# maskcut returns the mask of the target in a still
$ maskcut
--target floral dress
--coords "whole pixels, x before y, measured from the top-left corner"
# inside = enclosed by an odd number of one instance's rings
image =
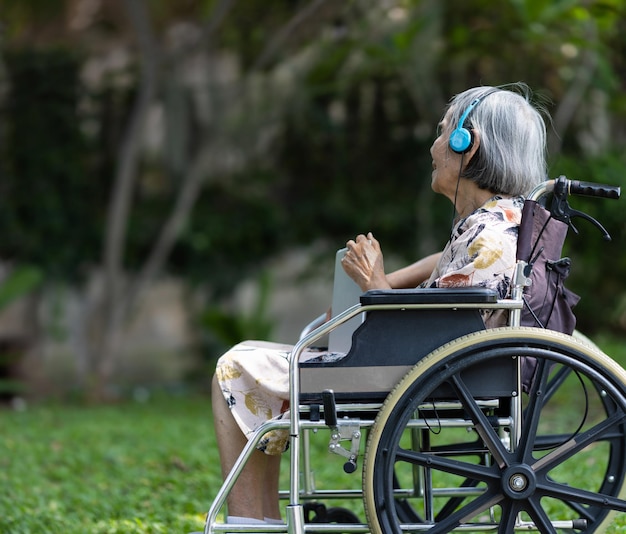
[[[482,287],[496,290],[501,298],[506,298],[509,293],[511,280],[515,270],[518,233],[524,201],[523,197],[503,198],[496,196],[466,218],[457,222],[453,229],[450,240],[444,249],[440,259],[429,280],[421,286],[426,287]],[[491,328],[505,325],[509,314],[504,310],[483,310],[483,316],[486,326]]]
[[[508,198],[494,197],[480,208],[455,224],[450,240],[444,249],[440,259],[430,278],[422,287],[458,287],[471,286],[495,289],[501,298],[507,297],[515,266],[517,240],[523,202],[522,197]],[[289,407],[289,358],[293,346],[264,341],[245,341],[233,347],[217,361],[216,375],[224,396],[237,423],[246,437],[250,437],[260,425],[270,419],[287,417]],[[266,434],[260,442],[259,449],[268,454],[279,454],[287,449],[289,436],[287,430],[276,430]],[[483,318],[488,328],[506,325],[507,317],[504,310],[484,310]],[[312,351],[303,351],[301,361],[313,360],[317,361],[336,360],[337,355]]]

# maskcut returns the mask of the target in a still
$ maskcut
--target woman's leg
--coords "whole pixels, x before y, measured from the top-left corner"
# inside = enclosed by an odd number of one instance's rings
[[[238,479],[232,489],[227,502],[229,515],[234,516],[255,518],[261,520],[265,517],[280,518],[280,514],[278,502],[278,485],[280,456],[271,456],[256,450],[250,457]],[[214,376],[212,387],[212,402],[215,428],[223,478],[228,475],[247,442],[245,437],[234,419],[221,391],[220,385]]]
[[[263,493],[264,495],[264,500],[263,509],[265,518],[276,519],[281,519],[280,509],[278,496],[279,490],[279,480],[281,455],[265,455],[267,459],[265,485]]]

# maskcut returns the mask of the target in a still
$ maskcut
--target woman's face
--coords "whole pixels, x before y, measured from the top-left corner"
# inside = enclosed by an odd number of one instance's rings
[[[442,194],[446,196],[452,200],[454,197],[460,170],[461,160],[461,155],[453,152],[449,147],[448,143],[449,137],[453,127],[450,123],[450,109],[438,126],[438,135],[430,149],[433,169],[431,186],[434,192]]]

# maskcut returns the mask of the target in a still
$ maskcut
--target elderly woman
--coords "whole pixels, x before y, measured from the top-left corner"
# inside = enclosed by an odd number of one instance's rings
[[[517,236],[524,196],[546,177],[545,149],[546,145],[546,129],[541,114],[530,102],[530,90],[523,84],[515,84],[501,88],[480,87],[467,90],[452,99],[438,128],[438,135],[430,150],[433,162],[432,190],[450,199],[457,214],[449,240],[443,252],[431,255],[395,272],[386,274],[380,245],[371,232],[348,242],[343,264],[344,269],[363,291],[390,288],[475,286],[495,288],[503,299],[507,296],[516,261]],[[291,346],[249,340],[234,347],[219,359],[213,383],[213,403],[214,421],[224,477],[228,474],[250,435],[266,420],[282,416],[288,410],[288,362]],[[249,461],[229,497],[227,523],[278,522],[281,518],[278,502],[278,482],[280,455],[286,448],[288,438],[283,431],[266,434],[254,457]],[[484,311],[483,318],[487,327],[506,325],[506,311]],[[304,353],[302,359],[324,359],[324,353]]]

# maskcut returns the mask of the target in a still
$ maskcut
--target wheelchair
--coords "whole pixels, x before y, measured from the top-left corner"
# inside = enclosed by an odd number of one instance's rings
[[[291,408],[289,420],[270,420],[257,430],[223,484],[207,515],[204,532],[281,532],[291,534],[315,532],[393,534],[405,532],[497,532],[503,534],[515,532],[568,533],[605,531],[616,514],[626,512],[626,371],[575,330],[570,304],[576,300],[563,286],[570,262],[560,257],[562,244],[575,216],[595,223],[607,239],[611,239],[598,221],[568,206],[568,194],[619,199],[620,188],[560,178],[539,185],[526,199],[518,244],[518,259],[509,299],[501,299],[491,290],[475,288],[368,291],[357,304],[331,320],[310,325],[293,349],[290,372]],[[284,525],[226,525],[217,521],[228,494],[248,458],[266,432],[276,429],[290,430],[289,490],[280,493],[286,501]],[[340,456],[345,472],[360,478],[360,489],[317,489],[311,473],[310,436],[327,438],[329,453]],[[314,364],[298,363],[301,351],[318,343],[332,330],[361,313],[366,318],[353,335],[351,350],[340,361]],[[486,329],[480,312],[491,309],[507,311],[509,327]],[[338,498],[362,507],[361,517],[346,507],[325,507]]]

